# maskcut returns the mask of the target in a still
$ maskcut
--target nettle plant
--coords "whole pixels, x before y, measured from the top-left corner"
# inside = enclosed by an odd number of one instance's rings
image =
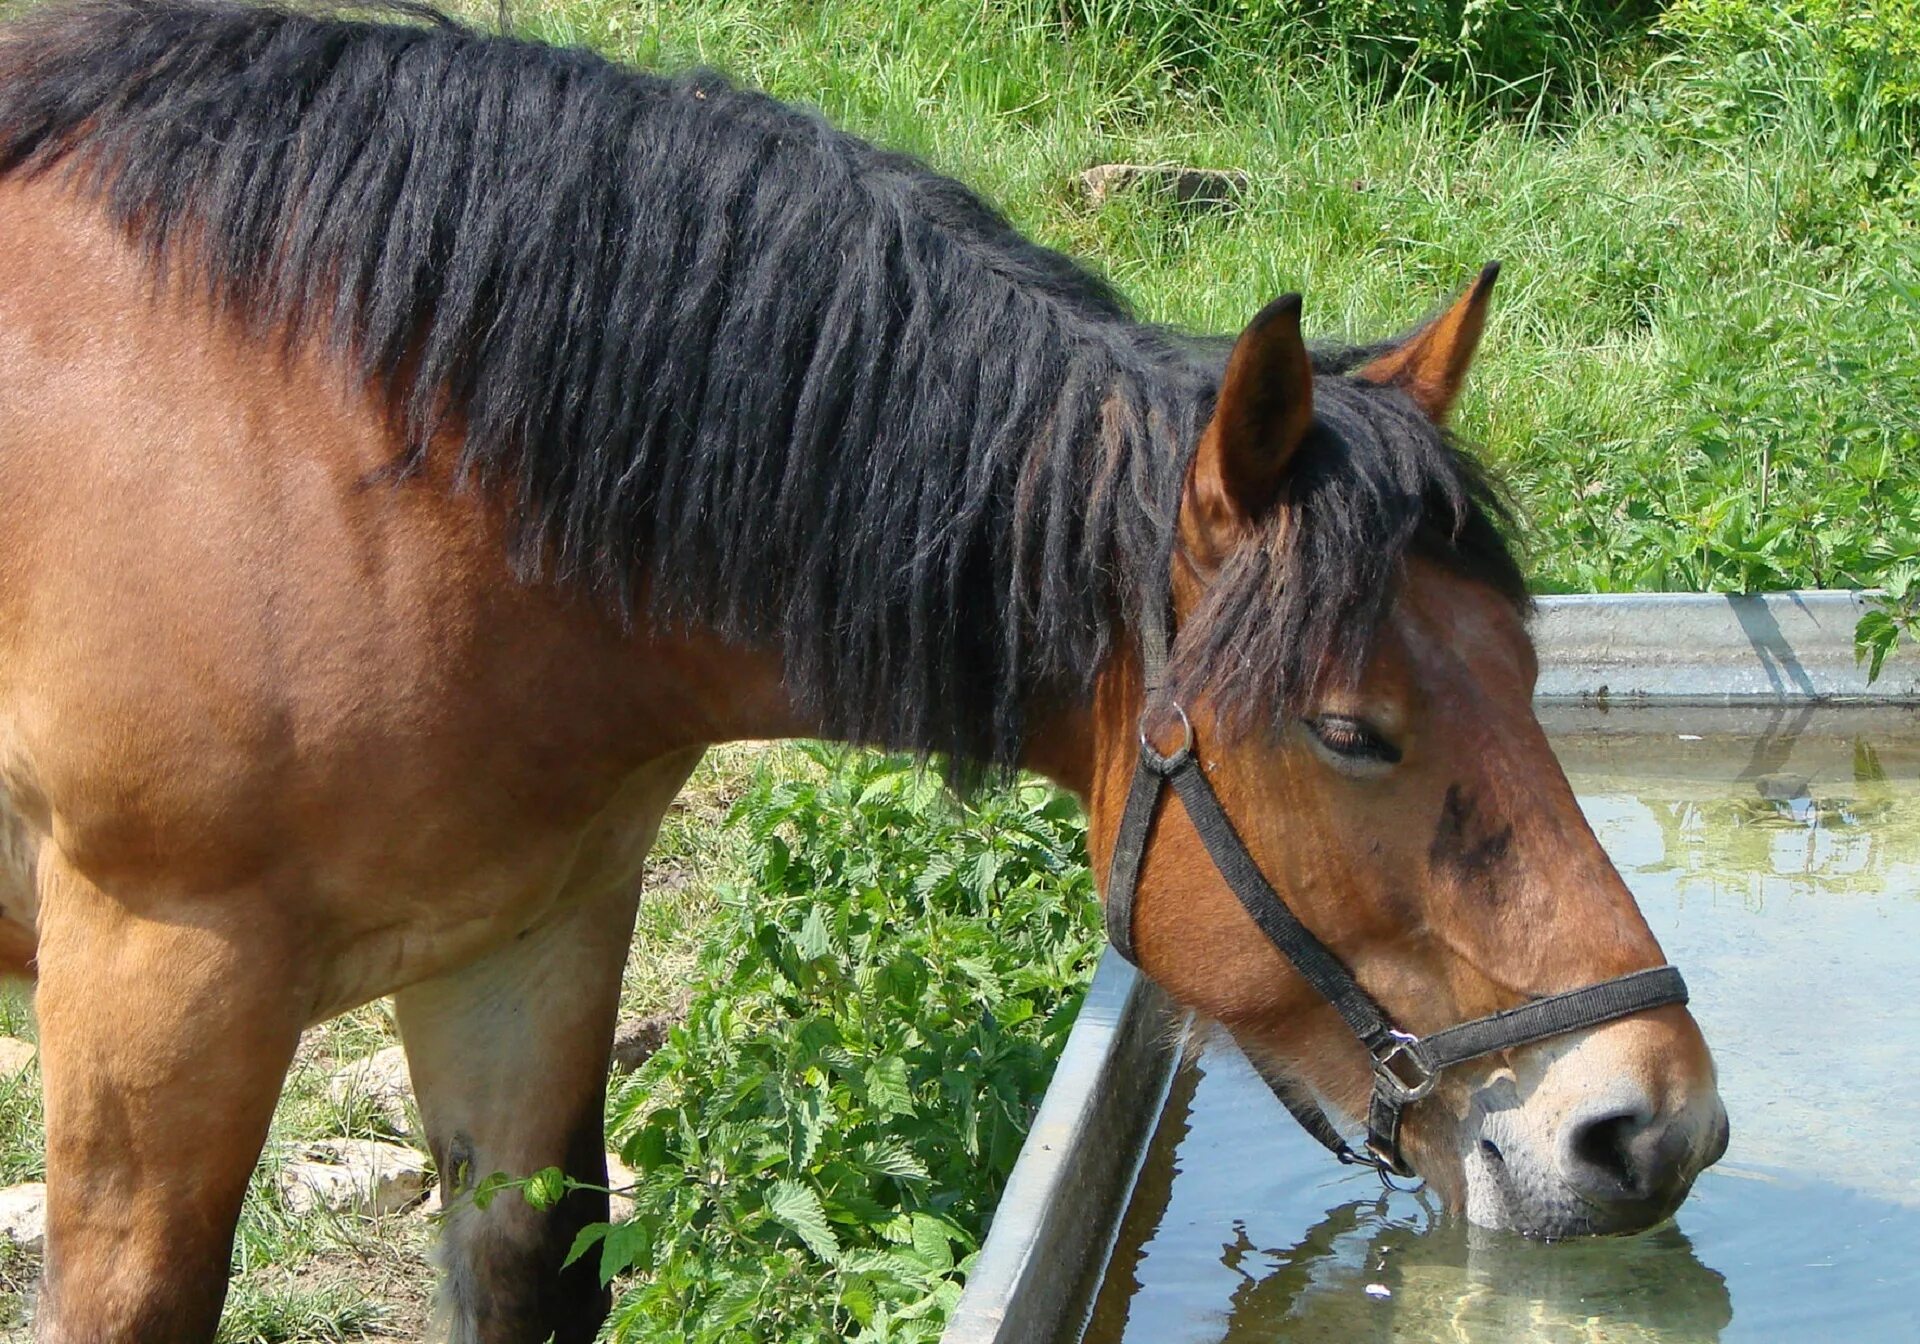
[[[1856,659],[1867,666],[1869,683],[1878,679],[1887,656],[1901,643],[1920,644],[1920,561],[1907,561],[1888,571],[1882,592],[1871,598],[1871,609],[1859,619],[1855,633]]]
[[[1073,802],[1040,783],[1022,782],[957,799],[912,759],[810,745],[813,767],[798,778],[760,774],[732,813],[751,839],[748,880],[726,894],[685,1022],[612,1099],[611,1128],[636,1176],[631,1220],[586,1229],[572,1255],[597,1257],[603,1280],[627,1280],[611,1333],[623,1340],[934,1341],[950,1313],[1082,997],[1101,943],[1080,813]],[[556,1201],[568,1186],[557,1168],[520,1181],[491,1178],[477,1199],[515,1185],[535,1204]]]

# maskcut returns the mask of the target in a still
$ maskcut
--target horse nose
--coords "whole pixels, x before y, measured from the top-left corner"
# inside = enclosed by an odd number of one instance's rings
[[[1697,1174],[1724,1153],[1729,1133],[1725,1112],[1715,1097],[1710,1117],[1686,1110],[1665,1110],[1651,1104],[1601,1106],[1571,1121],[1563,1133],[1559,1163],[1563,1177],[1574,1192],[1604,1215],[1604,1222],[1622,1231],[1648,1226],[1670,1214],[1684,1198]],[[1699,1142],[1704,1123],[1713,1126],[1705,1144]]]

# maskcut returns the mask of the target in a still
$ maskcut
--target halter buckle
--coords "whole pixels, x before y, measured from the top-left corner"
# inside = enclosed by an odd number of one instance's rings
[[[1373,1071],[1377,1081],[1399,1106],[1409,1105],[1428,1096],[1437,1087],[1440,1071],[1430,1065],[1419,1051],[1419,1038],[1410,1033],[1389,1028],[1387,1046],[1373,1055]]]

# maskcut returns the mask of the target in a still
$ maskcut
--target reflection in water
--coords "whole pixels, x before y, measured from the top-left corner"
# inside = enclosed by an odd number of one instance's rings
[[[1449,1220],[1396,1218],[1382,1199],[1337,1207],[1290,1250],[1255,1253],[1243,1227],[1221,1260],[1232,1269],[1240,1259],[1281,1266],[1263,1277],[1251,1272],[1233,1293],[1222,1340],[1240,1344],[1272,1341],[1279,1321],[1327,1329],[1304,1336],[1289,1328],[1284,1337],[1371,1340],[1523,1340],[1551,1344],[1597,1341],[1622,1344],[1674,1339],[1714,1341],[1733,1316],[1725,1278],[1700,1262],[1686,1236],[1672,1225],[1633,1239],[1549,1245],[1512,1236],[1477,1233]]]
[[[1721,795],[1670,796],[1673,788],[1614,793],[1607,777],[1586,778],[1590,816],[1624,874],[1683,874],[1699,892],[1760,903],[1770,895],[1915,894],[1914,886],[1889,880],[1920,869],[1920,797],[1884,779],[1830,783],[1782,770],[1760,775]]]
[[[1449,1344],[1700,1344],[1823,1339],[1912,1340],[1913,1257],[1920,1246],[1920,1078],[1908,1009],[1920,924],[1920,741],[1806,740],[1780,733],[1736,744],[1678,738],[1569,753],[1569,774],[1590,817],[1673,960],[1685,967],[1733,1121],[1733,1146],[1670,1225],[1637,1237],[1546,1244],[1466,1227],[1405,1194],[1382,1195],[1371,1176],[1329,1168],[1321,1151],[1298,1133],[1229,1043],[1215,1042],[1176,1080],[1085,1337],[1087,1344],[1445,1341]]]
[[[1275,1125],[1277,1112],[1231,1046],[1221,1041],[1177,1077],[1155,1145],[1149,1154],[1085,1339],[1090,1344],[1118,1341],[1219,1341],[1223,1344],[1420,1341],[1537,1341],[1541,1344],[1662,1344],[1717,1341],[1734,1314],[1725,1278],[1698,1258],[1686,1233],[1671,1224],[1639,1237],[1548,1244],[1474,1228],[1436,1214],[1417,1193],[1383,1193],[1370,1176],[1336,1182],[1340,1195],[1303,1232],[1279,1242],[1269,1241],[1274,1199],[1286,1204],[1291,1192],[1268,1188],[1284,1173],[1267,1168],[1255,1177],[1221,1159],[1253,1138],[1250,1158],[1283,1154],[1289,1172],[1317,1160]],[[1220,1217],[1206,1241],[1210,1219],[1194,1217],[1197,1206]],[[1250,1188],[1265,1196],[1236,1215]]]

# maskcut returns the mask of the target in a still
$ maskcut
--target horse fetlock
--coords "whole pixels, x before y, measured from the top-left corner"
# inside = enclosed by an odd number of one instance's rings
[[[436,1257],[443,1274],[438,1307],[439,1333],[453,1344],[515,1344],[552,1338],[559,1344],[591,1341],[611,1306],[611,1292],[599,1282],[590,1258],[563,1268],[562,1263],[582,1228],[608,1219],[609,1199],[603,1190],[572,1190],[550,1208],[535,1208],[513,1187],[483,1199],[477,1196],[487,1174],[524,1175],[525,1159],[491,1158],[465,1134],[455,1134],[444,1144],[447,1165],[442,1187],[447,1210]],[[582,1124],[561,1163],[570,1177],[590,1185],[605,1185],[606,1170],[597,1113],[592,1123]]]

